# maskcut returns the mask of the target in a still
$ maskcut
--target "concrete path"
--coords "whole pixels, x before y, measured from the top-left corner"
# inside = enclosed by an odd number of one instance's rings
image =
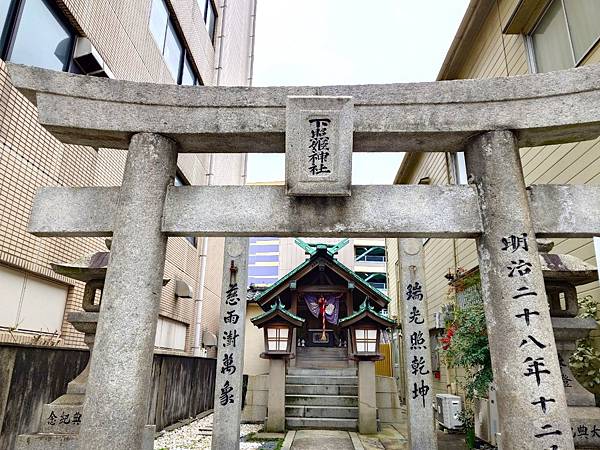
[[[346,431],[318,430],[298,430],[295,434],[290,450],[354,450],[354,446],[351,439],[350,434]]]

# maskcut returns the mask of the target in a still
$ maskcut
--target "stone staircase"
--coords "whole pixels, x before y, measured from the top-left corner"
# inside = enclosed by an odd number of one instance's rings
[[[304,368],[323,369],[344,368],[348,368],[348,353],[347,348],[343,347],[296,347],[296,366]]]
[[[358,377],[356,368],[319,369],[303,368],[289,368],[286,379],[285,412],[287,429],[305,429],[309,428],[345,430],[356,431],[358,423]]]

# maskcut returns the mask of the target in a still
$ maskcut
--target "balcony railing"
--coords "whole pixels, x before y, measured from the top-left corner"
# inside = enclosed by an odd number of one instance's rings
[[[360,255],[362,256],[357,256],[355,259],[356,262],[385,262],[386,260],[384,255]]]

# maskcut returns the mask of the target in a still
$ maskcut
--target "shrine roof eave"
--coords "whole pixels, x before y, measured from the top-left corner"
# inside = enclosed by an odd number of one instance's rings
[[[339,321],[339,325],[343,328],[348,327],[365,320],[373,322],[385,328],[395,328],[397,325],[396,321],[381,314],[374,310],[368,302],[364,302],[361,306],[361,308],[349,316],[344,318]]]
[[[280,302],[275,303],[271,309],[251,319],[252,323],[260,329],[269,323],[276,321],[283,321],[294,327],[301,327],[306,320],[288,311]]]
[[[356,287],[364,293],[381,307],[385,307],[391,301],[389,297],[370,285],[349,268],[336,259],[328,252],[316,252],[264,291],[256,295],[254,299],[262,308],[275,299],[282,292],[288,288],[288,284],[297,276],[302,277],[317,265],[317,260],[321,259],[334,270],[342,276],[353,281]]]
[[[501,78],[373,85],[269,87],[184,86],[126,81],[78,75],[7,63],[7,70],[14,86],[38,107],[38,122],[63,143],[112,148],[127,148],[132,134],[140,132],[159,133],[176,140],[180,152],[206,153],[281,153],[285,151],[286,105],[288,96],[352,96],[354,100],[353,150],[359,152],[382,152],[461,151],[469,140],[482,133],[494,130],[513,130],[520,147],[562,143],[592,139],[600,135],[600,110],[595,107],[600,101],[600,65],[590,65],[561,71]]]

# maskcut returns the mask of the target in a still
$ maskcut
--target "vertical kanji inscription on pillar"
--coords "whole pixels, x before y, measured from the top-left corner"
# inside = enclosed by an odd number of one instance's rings
[[[248,238],[225,238],[224,270],[220,314],[217,359],[217,369],[214,400],[214,416],[212,446],[212,450],[226,450],[239,449],[239,442],[242,396],[243,360],[246,304],[247,280]]]
[[[425,277],[423,254],[423,245],[421,239],[399,239],[399,259],[401,272],[402,318],[402,323],[407,391],[406,396],[409,421],[409,446],[411,450],[437,449],[437,437],[433,419],[433,400],[431,350],[428,324],[426,319],[427,313],[427,303],[424,283]]]

